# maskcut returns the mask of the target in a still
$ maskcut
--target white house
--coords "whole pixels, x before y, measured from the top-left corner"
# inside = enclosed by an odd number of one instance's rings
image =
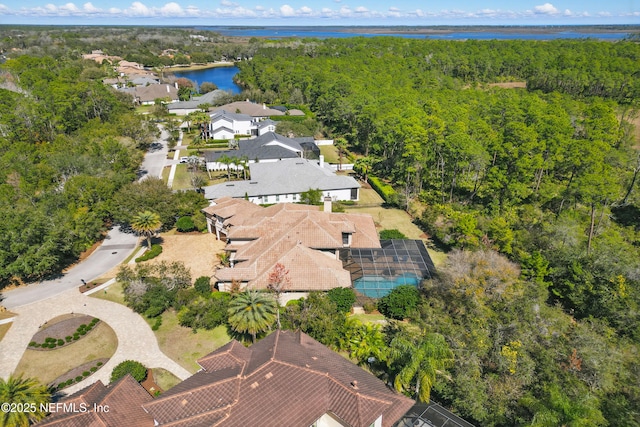
[[[328,197],[335,201],[358,201],[360,184],[353,178],[349,176],[337,175],[329,165],[325,164],[323,156],[318,160],[311,160],[300,158],[289,158],[280,160],[276,162],[249,163],[250,180],[236,181],[231,181],[211,186],[205,187],[205,197],[210,200],[226,197],[245,198],[256,204],[289,203],[299,202],[302,193],[312,189],[319,189],[322,193],[322,197]]]
[[[248,136],[252,135],[252,130],[255,129],[255,123],[253,118],[249,115],[229,112],[225,110],[220,110],[210,115],[211,119],[210,123],[208,125],[208,136],[213,139],[232,139],[237,135],[243,135]]]

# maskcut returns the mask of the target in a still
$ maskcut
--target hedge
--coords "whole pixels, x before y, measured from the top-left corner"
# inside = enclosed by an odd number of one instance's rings
[[[156,257],[162,253],[162,246],[158,244],[153,244],[150,250],[146,251],[143,255],[135,259],[136,263],[145,261]]]
[[[378,178],[373,176],[368,177],[369,182],[374,190],[384,199],[386,203],[393,204],[397,201],[397,197],[398,195],[391,185],[385,183]]]

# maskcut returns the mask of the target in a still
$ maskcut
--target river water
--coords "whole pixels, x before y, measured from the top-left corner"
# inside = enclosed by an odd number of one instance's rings
[[[241,88],[233,82],[233,76],[239,72],[238,68],[234,66],[229,67],[217,67],[198,70],[180,71],[172,71],[176,77],[183,77],[195,82],[198,86],[204,82],[210,82],[215,84],[219,89],[232,92],[232,93],[237,94],[241,92]]]

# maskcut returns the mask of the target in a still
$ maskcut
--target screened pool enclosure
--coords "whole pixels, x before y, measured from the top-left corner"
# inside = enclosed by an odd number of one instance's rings
[[[412,285],[417,287],[422,280],[431,278],[435,271],[432,261],[423,242],[419,240],[394,240],[381,240],[381,248],[350,248],[341,251],[341,258],[344,268],[350,272],[353,285],[355,290],[368,297],[379,298],[385,296],[394,288],[401,285]]]

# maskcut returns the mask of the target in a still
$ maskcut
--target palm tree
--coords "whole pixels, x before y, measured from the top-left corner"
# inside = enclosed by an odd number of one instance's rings
[[[225,153],[218,158],[218,162],[223,164],[226,165],[227,169],[228,181],[230,181],[230,164],[232,163],[232,159],[227,155]]]
[[[228,315],[229,313],[229,323],[235,332],[248,333],[252,336],[253,343],[255,343],[257,334],[268,330],[275,321],[276,305],[275,301],[271,295],[253,290],[249,290],[240,293],[229,302]]]
[[[149,211],[143,211],[145,212],[140,212],[132,218],[131,225],[132,229],[139,234],[147,236],[147,246],[150,250],[151,246],[151,237],[159,230],[162,225],[159,215],[153,212]]]
[[[347,146],[347,142],[345,138],[336,138],[334,142],[334,146],[337,148],[339,157],[339,165],[338,170],[342,170],[342,160],[346,150]]]
[[[39,383],[35,379],[10,376],[7,380],[0,378],[0,402],[4,403],[15,404],[24,408],[28,408],[28,410],[12,411],[0,411],[0,427],[24,427],[29,426],[30,422],[42,420],[47,414],[46,407],[51,398],[51,394],[47,387]]]
[[[380,325],[369,323],[363,323],[359,320],[354,318],[349,318],[345,324],[346,328],[343,336],[340,340],[340,348],[348,351],[351,357],[357,361],[359,365],[366,365],[374,361],[380,362],[385,360],[387,347],[384,338]]]
[[[442,335],[435,333],[427,333],[416,341],[411,339],[404,332],[400,332],[390,342],[388,366],[399,366],[400,370],[396,374],[394,380],[394,388],[400,392],[412,392],[414,388],[417,399],[423,402],[429,402],[430,392],[438,375],[446,375],[446,369],[452,367],[454,362],[453,353]]]

